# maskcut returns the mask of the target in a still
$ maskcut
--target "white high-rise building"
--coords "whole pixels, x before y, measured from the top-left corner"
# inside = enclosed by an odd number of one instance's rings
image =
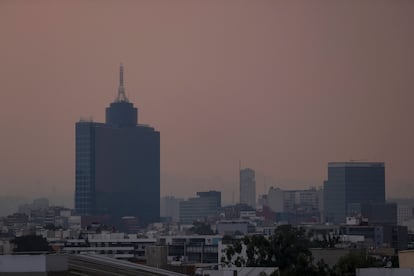
[[[240,203],[243,203],[248,205],[254,208],[256,207],[256,187],[255,176],[255,172],[254,170],[249,168],[245,168],[245,169],[240,170]]]

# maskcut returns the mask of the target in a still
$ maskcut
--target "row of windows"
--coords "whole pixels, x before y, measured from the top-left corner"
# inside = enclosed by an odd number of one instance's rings
[[[78,139],[76,141],[76,149],[78,149],[82,147],[83,148],[90,148],[92,145],[90,139],[86,139],[82,140]]]
[[[90,153],[92,152],[89,151],[78,151],[77,150],[76,155],[77,158],[82,157],[90,157]]]
[[[79,163],[88,164],[90,162],[91,158],[89,155],[84,155],[80,156],[76,156],[76,162]]]
[[[84,202],[85,204],[89,204],[91,200],[91,197],[89,196],[77,196],[75,202]]]
[[[85,197],[90,198],[90,196],[92,193],[91,191],[87,190],[78,190],[77,188],[76,193],[76,197]]]
[[[85,181],[80,181],[78,182],[77,180],[76,186],[80,187],[84,189],[86,188],[90,188],[92,186],[91,183],[92,182],[87,181],[89,182]]]
[[[75,203],[75,208],[77,212],[84,212],[84,213],[89,211],[91,208],[90,204]]]
[[[76,174],[83,174],[81,173],[85,174],[90,172],[90,169],[88,168],[86,168],[82,166],[78,166],[78,163],[76,166]]]
[[[76,181],[82,182],[86,183],[84,182],[90,182],[92,178],[91,179],[91,175],[86,174],[84,175],[80,175],[76,176]]]

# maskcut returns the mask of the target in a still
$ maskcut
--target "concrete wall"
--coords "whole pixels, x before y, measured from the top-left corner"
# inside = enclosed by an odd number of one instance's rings
[[[50,272],[53,271],[67,271],[68,269],[68,257],[65,255],[46,255],[46,271]]]
[[[61,255],[0,255],[0,274],[2,275],[5,273],[26,273],[54,271],[67,271],[68,267],[67,256]]]
[[[398,254],[399,260],[399,264],[400,268],[414,268],[414,250],[406,250],[402,251],[399,251]]]
[[[4,255],[0,257],[0,272],[46,272],[46,255]]]
[[[146,256],[147,262],[146,264],[153,267],[162,267],[166,265],[167,265],[167,250],[168,250],[167,246],[147,246],[146,249]]]

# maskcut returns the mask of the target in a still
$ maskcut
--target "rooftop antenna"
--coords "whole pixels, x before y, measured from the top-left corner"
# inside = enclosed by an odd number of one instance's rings
[[[350,162],[362,162],[366,161],[366,159],[350,159]]]
[[[238,185],[236,186],[238,191],[239,191],[239,200],[240,198],[240,189],[241,173],[241,160],[239,160],[239,164],[238,179]]]
[[[122,62],[120,65],[120,71],[119,82],[118,93],[116,101],[119,102],[129,102],[128,98],[126,97],[124,83],[124,68]]]

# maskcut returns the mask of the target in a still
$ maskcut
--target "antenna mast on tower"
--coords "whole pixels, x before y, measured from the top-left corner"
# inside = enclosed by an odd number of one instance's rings
[[[119,102],[129,102],[128,98],[126,97],[124,83],[124,68],[122,62],[120,65],[120,73],[119,82],[118,93],[116,101]]]

